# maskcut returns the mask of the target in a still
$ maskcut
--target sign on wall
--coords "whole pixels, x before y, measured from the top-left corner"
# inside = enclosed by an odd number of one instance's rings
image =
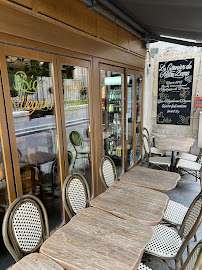
[[[190,125],[190,117],[191,107],[192,91],[193,77],[194,59],[183,59],[185,60],[180,60],[164,62],[159,62],[158,79],[158,91],[157,114],[157,124],[187,125]]]

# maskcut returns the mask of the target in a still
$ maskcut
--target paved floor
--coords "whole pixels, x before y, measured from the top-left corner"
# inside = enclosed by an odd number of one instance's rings
[[[189,207],[194,198],[199,194],[200,190],[200,185],[199,181],[197,182],[196,182],[194,177],[190,175],[184,175],[179,182],[175,189],[165,193],[169,196],[170,199],[180,203],[188,207]],[[155,259],[153,259],[149,262],[144,263],[150,267],[154,270],[168,270],[169,268]],[[201,225],[197,233],[197,239],[198,241],[202,239],[202,225]],[[191,251],[196,244],[193,237],[193,239],[191,239],[190,243]],[[169,261],[170,265],[174,267],[174,261]],[[184,261],[187,257],[187,254],[185,250],[184,255]]]

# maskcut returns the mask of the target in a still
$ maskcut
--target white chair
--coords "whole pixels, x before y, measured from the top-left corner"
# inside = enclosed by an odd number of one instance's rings
[[[154,165],[159,167],[162,168],[161,166],[166,166],[167,170],[170,166],[170,162],[171,163],[170,157],[166,157],[156,156],[151,157],[151,153],[150,148],[147,137],[143,133],[142,138],[142,140],[145,153],[148,166],[148,168],[151,164],[152,166]]]
[[[99,169],[99,173],[100,173],[101,180],[106,189],[110,187],[114,182],[114,181],[118,181],[116,169],[115,165],[112,159],[108,156],[104,156],[101,161]]]
[[[174,229],[161,224],[153,227],[154,235],[150,243],[146,246],[145,251],[149,256],[153,256],[169,267],[169,269],[174,270],[167,262],[167,260],[175,260],[175,269],[180,270],[180,260],[182,267],[183,263],[182,255],[188,244],[190,239],[195,235],[202,221],[202,194],[201,191],[192,203],[188,210],[178,233]]]
[[[86,180],[81,174],[77,173],[73,173],[73,174],[68,176],[65,180],[64,185],[63,183],[62,198],[64,206],[64,207],[70,219],[75,215],[82,211],[84,209],[88,207],[89,207],[90,201],[90,192],[88,184]]]
[[[177,163],[176,168],[181,169],[179,170],[183,170],[188,173],[196,177],[196,182],[198,178],[199,179],[201,183],[201,179],[202,167],[201,163],[196,162],[180,158]]]
[[[143,127],[142,130],[142,134],[143,134],[147,137],[148,143],[150,147],[150,148],[151,155],[157,155],[164,156],[166,155],[166,151],[155,148],[157,147],[151,146],[150,146],[151,142],[150,136],[148,131],[147,128]]]
[[[194,155],[189,153],[182,153],[182,152],[177,154],[175,158],[178,159],[182,158],[183,159],[191,161],[200,163],[202,162],[201,157],[202,150],[201,148],[198,155]]]

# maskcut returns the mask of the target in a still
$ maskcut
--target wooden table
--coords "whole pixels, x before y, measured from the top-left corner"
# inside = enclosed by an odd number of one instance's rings
[[[177,183],[181,178],[181,176],[177,173],[158,170],[146,168],[144,167],[137,166],[125,173],[119,176],[119,180],[130,183],[137,186],[143,187],[160,191],[168,191],[174,189],[177,184]]]
[[[84,210],[72,218],[69,223],[68,223],[51,235],[40,248],[40,252],[51,258],[66,269],[85,270],[128,270],[137,269],[141,259],[144,248],[152,238],[153,234],[153,228],[149,227],[127,221],[116,217],[98,209],[90,207]]]
[[[161,222],[169,200],[168,196],[162,193],[157,191],[136,186],[132,184],[126,182],[120,181],[116,181],[104,192],[90,202],[91,206],[96,207],[100,209],[127,220],[130,220],[136,223],[155,226]]]
[[[46,256],[38,253],[33,253],[24,257],[19,261],[12,266],[9,270],[49,270],[64,270],[64,268]]]
[[[174,152],[189,152],[192,145],[193,145],[194,141],[194,139],[192,138],[181,137],[173,136],[167,136],[167,137],[159,139],[156,145],[156,148],[167,151],[172,151],[171,160],[171,165],[170,170],[173,171],[174,169]]]

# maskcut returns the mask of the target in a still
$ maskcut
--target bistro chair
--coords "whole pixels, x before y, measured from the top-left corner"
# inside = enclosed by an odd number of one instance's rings
[[[157,155],[164,156],[166,155],[166,151],[158,149],[154,146],[150,146],[151,142],[150,136],[149,132],[147,128],[143,127],[142,130],[142,134],[143,134],[147,137],[148,143],[150,147],[150,148],[151,155]]]
[[[32,252],[40,243],[45,241],[45,239],[49,237],[49,229],[48,218],[46,210],[44,206],[40,200],[36,197],[32,195],[24,195],[16,199],[12,202],[8,208],[4,217],[2,228],[2,232],[3,238],[5,245],[12,256],[17,262],[25,255]]]
[[[198,270],[202,269],[202,240],[199,240],[201,241],[197,244],[189,255],[185,262],[181,268],[181,270]]]
[[[74,168],[76,160],[83,157],[88,158],[89,164],[90,166],[90,149],[88,148],[84,148],[83,145],[83,139],[80,133],[76,131],[72,131],[69,135],[70,141],[72,144],[76,153],[75,160],[74,158],[73,168]]]
[[[177,168],[180,170],[182,170],[189,174],[194,175],[192,176],[196,177],[196,182],[198,178],[199,179],[201,184],[202,163],[201,165],[202,150],[200,150],[199,155],[197,157],[196,161],[192,161],[187,159],[181,158],[178,161],[176,165],[176,169]],[[191,154],[188,155],[192,156]]]
[[[114,181],[118,181],[116,169],[115,165],[112,159],[108,156],[104,156],[101,161],[99,169],[99,173],[100,173],[101,180],[106,189],[110,187],[113,183]]]
[[[171,164],[170,157],[165,157],[155,156],[151,157],[151,153],[150,148],[147,137],[145,134],[142,134],[142,140],[145,153],[146,157],[146,159],[148,167],[151,165],[152,166],[157,166],[161,168],[163,167],[161,166],[166,166],[167,170],[170,166],[170,162]]]
[[[183,159],[195,162],[199,162],[200,163],[202,162],[201,158],[202,152],[202,148],[201,148],[198,155],[194,155],[189,153],[184,153],[182,152],[178,153],[176,157],[174,158],[178,159],[182,158]]]
[[[182,256],[184,251],[188,244],[190,239],[195,235],[202,221],[202,194],[200,193],[193,202],[188,210],[180,228],[178,232],[171,228],[161,224],[153,227],[154,235],[150,243],[146,246],[145,251],[149,256],[153,256],[168,266],[169,269],[174,270],[165,260],[175,260],[175,269],[177,270],[181,269],[180,266],[180,260],[181,262],[181,267],[183,264],[183,260]]]
[[[88,184],[86,180],[81,174],[77,173],[73,173],[73,174],[68,176],[65,180],[64,185],[63,183],[62,198],[64,206],[64,207],[70,219],[75,215],[82,211],[84,209],[90,206],[90,192]]]

